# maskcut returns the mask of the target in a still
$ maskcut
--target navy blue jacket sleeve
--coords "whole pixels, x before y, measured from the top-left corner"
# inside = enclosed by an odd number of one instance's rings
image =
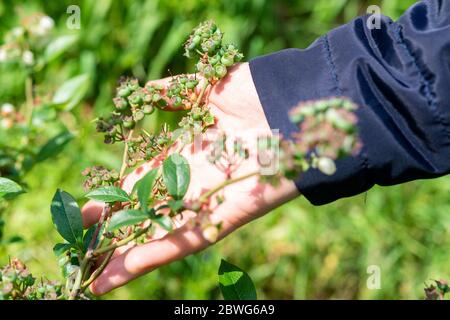
[[[375,184],[384,186],[397,184],[417,179],[438,177],[450,173],[450,0],[431,0],[417,3],[412,7],[396,22],[383,15],[380,29],[369,28],[366,22],[369,16],[361,17],[324,35],[305,50],[290,49],[254,59],[250,63],[251,73],[267,118],[272,129],[278,129],[287,138],[297,129],[288,119],[288,111],[301,101],[337,96],[347,96],[360,106],[357,112],[359,133],[363,146],[361,152],[356,156],[348,157],[337,161],[337,173],[329,177],[316,170],[310,170],[296,181],[297,188],[312,204],[319,205],[328,203],[340,198],[352,196],[368,190]]]

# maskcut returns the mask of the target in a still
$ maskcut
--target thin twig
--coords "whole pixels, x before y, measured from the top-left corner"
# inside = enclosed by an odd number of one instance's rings
[[[92,282],[94,282],[103,271],[106,267],[112,257],[113,254],[115,250],[110,250],[112,251],[109,251],[105,258],[102,262],[100,266],[92,273],[88,280],[87,280],[82,284],[81,289],[82,292],[86,290]]]
[[[127,167],[128,157],[128,143],[131,139],[133,134],[133,130],[130,130],[128,135],[126,139],[125,138],[124,153],[123,151],[122,165],[120,170],[119,179],[120,180],[124,177],[125,171]]]
[[[204,95],[206,91],[210,84],[209,81],[206,81],[203,85],[195,103],[194,104],[193,108],[199,106],[201,101],[202,101]]]
[[[246,179],[259,174],[259,171],[255,171],[245,175],[232,179],[227,180],[213,188],[209,190],[200,196],[199,201],[201,203],[205,202],[206,200],[219,191],[227,186]]]
[[[140,236],[144,234],[150,229],[151,225],[147,226],[149,227],[144,228],[133,234],[119,241],[107,246],[98,249],[93,252],[93,256],[98,256],[109,251],[114,250],[129,243],[130,242],[136,239]]]
[[[69,297],[69,300],[75,300],[77,297],[80,291],[80,287],[82,282],[85,269],[88,262],[88,259],[83,259],[77,274],[72,290]]]

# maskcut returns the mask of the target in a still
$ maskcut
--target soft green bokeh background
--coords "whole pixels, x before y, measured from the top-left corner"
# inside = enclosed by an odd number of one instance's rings
[[[240,46],[248,58],[289,47],[305,47],[321,34],[365,12],[369,2],[352,0],[280,1],[258,0],[156,0],[140,1],[132,0],[40,1],[1,1],[0,6],[0,35],[16,24],[20,11],[43,11],[55,19],[58,34],[79,34],[79,41],[60,61],[52,65],[38,76],[51,88],[55,88],[61,80],[86,71],[95,79],[86,102],[75,110],[75,116],[67,118],[68,126],[77,133],[77,137],[56,160],[35,168],[28,177],[30,192],[15,201],[7,220],[7,235],[20,234],[26,239],[25,243],[11,245],[1,251],[0,262],[5,263],[9,256],[20,256],[36,274],[58,279],[59,271],[51,249],[53,244],[60,240],[52,226],[49,211],[50,200],[56,188],[60,187],[81,198],[83,194],[81,172],[84,167],[96,164],[118,167],[119,153],[103,145],[90,120],[111,107],[111,96],[119,75],[133,75],[142,80],[166,76],[169,68],[173,74],[193,69],[182,56],[181,45],[193,26],[207,18],[215,19],[226,34],[226,38]],[[220,298],[217,283],[217,270],[222,257],[248,271],[254,280],[260,298],[289,299],[342,298],[359,299],[414,299],[423,297],[423,283],[429,279],[450,278],[450,176],[434,180],[419,181],[388,188],[375,187],[366,194],[321,207],[314,207],[301,197],[243,228],[212,248],[179,262],[164,267],[110,294],[104,298],[139,299],[179,299]],[[0,103],[20,97],[23,78],[14,72],[1,72],[0,77]],[[381,5],[382,13],[397,18],[414,0],[387,0],[370,2]],[[81,9],[81,30],[67,30],[65,22],[67,5],[78,4]],[[381,270],[381,290],[369,290],[366,285],[369,265],[377,265]],[[153,127],[163,120],[173,121],[168,114],[158,114],[148,126]]]

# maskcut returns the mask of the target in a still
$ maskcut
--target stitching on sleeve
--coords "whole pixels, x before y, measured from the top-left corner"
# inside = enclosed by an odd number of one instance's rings
[[[339,83],[339,79],[336,66],[334,62],[331,50],[328,34],[323,37],[324,46],[326,53],[326,58],[331,74],[335,86],[336,96],[343,96],[343,93]],[[358,161],[362,167],[367,172],[369,172],[369,160],[367,154],[361,150],[360,154],[358,156]],[[369,174],[366,174],[366,177],[369,177]]]
[[[342,96],[342,91],[339,85],[339,80],[336,69],[336,66],[333,60],[328,35],[323,36],[324,46],[326,53],[327,63],[330,69],[331,73],[336,89],[335,88],[337,96]]]
[[[398,43],[405,51],[412,61],[414,66],[417,70],[419,77],[419,81],[423,89],[423,94],[427,101],[427,103],[433,113],[436,120],[441,126],[443,130],[446,135],[450,135],[450,126],[446,122],[443,116],[439,113],[438,108],[438,104],[436,98],[436,93],[434,90],[433,85],[426,76],[426,70],[420,66],[419,62],[417,57],[412,50],[405,41],[403,33],[403,29],[401,25],[395,23],[392,24],[395,38]]]

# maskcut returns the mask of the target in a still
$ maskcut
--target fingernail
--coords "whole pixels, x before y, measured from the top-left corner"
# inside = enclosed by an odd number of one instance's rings
[[[90,290],[94,295],[98,296],[104,294],[104,293],[106,290],[106,288],[100,284],[99,285],[98,281],[94,281],[90,286]]]

